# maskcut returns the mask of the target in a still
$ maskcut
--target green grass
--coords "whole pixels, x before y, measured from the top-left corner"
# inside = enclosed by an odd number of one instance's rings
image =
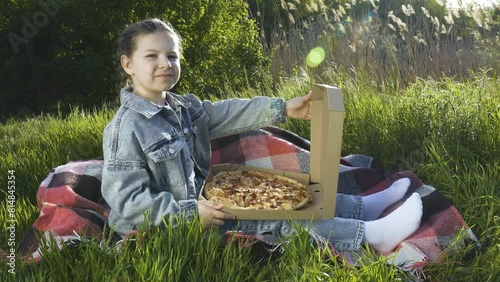
[[[320,83],[342,85],[346,111],[342,154],[361,153],[375,157],[375,167],[397,170],[409,169],[415,171],[424,182],[434,186],[452,201],[482,243],[482,249],[476,256],[464,262],[466,251],[451,254],[443,263],[427,266],[424,271],[431,281],[496,281],[500,276],[500,160],[500,80],[480,74],[463,83],[447,79],[437,81],[420,79],[405,90],[379,89],[367,80],[320,78]],[[90,240],[78,247],[42,249],[44,257],[39,265],[26,264],[17,259],[15,276],[6,272],[9,268],[4,262],[0,262],[0,281],[179,281],[391,281],[408,280],[396,267],[388,266],[385,260],[363,251],[359,267],[353,267],[339,261],[326,251],[313,248],[306,233],[301,231],[286,244],[282,256],[265,260],[249,248],[243,249],[221,241],[216,232],[203,233],[198,222],[181,224],[177,229],[147,231],[141,239],[125,246],[119,254],[112,247],[100,248],[99,242]],[[68,116],[42,116],[21,121],[11,120],[0,126],[0,183],[7,186],[7,170],[15,170],[16,184],[16,239],[18,243],[39,214],[34,200],[38,186],[52,168],[70,160],[87,159],[101,156],[102,131],[116,109],[106,107],[97,111],[84,111],[76,109]],[[314,81],[310,80],[303,83],[289,82],[280,85],[272,95],[289,98],[304,94]],[[0,208],[0,248],[8,250],[7,215],[6,204]],[[283,127],[307,137],[309,133],[309,121],[288,121]],[[242,93],[228,92],[228,96],[250,97],[261,93],[256,88]],[[7,193],[1,192],[0,202],[4,203]]]

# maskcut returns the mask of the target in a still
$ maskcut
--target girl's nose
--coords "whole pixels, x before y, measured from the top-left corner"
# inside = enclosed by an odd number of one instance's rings
[[[168,57],[163,57],[165,58],[161,59],[161,61],[159,65],[160,69],[161,68],[169,69],[167,68],[171,67],[171,64],[169,60],[168,61]]]

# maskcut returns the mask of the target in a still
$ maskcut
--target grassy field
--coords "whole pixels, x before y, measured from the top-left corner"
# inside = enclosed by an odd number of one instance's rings
[[[461,83],[446,79],[438,81],[419,80],[403,91],[381,91],[367,80],[342,80],[346,114],[342,154],[361,153],[375,157],[375,167],[398,170],[407,169],[415,171],[420,178],[442,192],[455,204],[482,244],[481,252],[471,260],[461,263],[461,253],[446,263],[426,267],[425,272],[432,281],[496,281],[500,276],[500,159],[500,80],[481,75]],[[359,267],[351,267],[312,247],[305,234],[300,234],[287,244],[282,256],[265,260],[249,250],[225,245],[213,231],[205,235],[196,221],[167,232],[150,231],[142,244],[129,244],[118,255],[110,248],[100,249],[99,242],[90,240],[78,248],[51,249],[39,265],[25,264],[17,258],[15,275],[8,273],[9,266],[0,262],[0,281],[43,281],[176,281],[180,280],[201,281],[392,281],[407,280],[405,274],[369,252],[364,253]],[[101,110],[90,112],[76,109],[67,117],[45,116],[18,121],[11,120],[0,126],[0,135],[3,139],[0,145],[0,183],[7,186],[8,170],[14,170],[16,193],[15,214],[17,221],[15,237],[19,241],[37,217],[38,211],[34,203],[37,187],[51,168],[71,160],[86,159],[101,156],[102,130],[113,115],[114,109],[105,107]],[[277,95],[286,98],[294,97],[306,92],[310,85],[306,83],[287,82],[282,84]],[[9,215],[5,203],[0,209],[1,230],[0,248],[8,249],[7,219]],[[309,133],[309,121],[288,121],[283,127],[307,137]],[[257,93],[254,88],[237,96],[250,97]],[[338,81],[330,80],[321,83],[339,85]],[[6,189],[2,189],[2,198],[7,198]],[[230,92],[228,96],[238,95]]]
[[[478,238],[482,247],[475,257],[466,259],[465,251],[457,253],[442,263],[426,266],[424,271],[429,281],[500,281],[500,78],[500,43],[498,25],[487,10],[470,9],[447,11],[441,21],[424,7],[414,9],[410,4],[396,7],[378,7],[379,1],[357,0],[364,9],[361,14],[352,0],[329,8],[320,1],[283,0],[273,2],[280,15],[263,14],[256,19],[261,24],[272,22],[276,28],[262,35],[264,52],[271,62],[269,80],[239,93],[232,92],[229,82],[225,97],[199,97],[213,100],[228,97],[277,96],[287,99],[307,93],[313,83],[336,85],[343,90],[345,105],[345,119],[342,149],[344,155],[358,153],[374,157],[374,167],[396,170],[412,170],[427,184],[432,185],[452,201]],[[40,264],[29,264],[16,257],[15,274],[8,273],[10,266],[0,261],[0,281],[407,281],[409,277],[384,259],[365,250],[356,268],[338,261],[328,252],[312,247],[306,232],[300,232],[285,245],[282,255],[269,258],[249,248],[241,249],[221,241],[215,232],[202,233],[200,222],[190,222],[168,231],[148,230],[145,240],[128,244],[118,253],[94,240],[85,240],[81,246],[59,249],[51,242],[41,250],[45,256]],[[0,125],[0,248],[7,250],[12,236],[17,244],[40,214],[34,200],[38,186],[52,168],[70,161],[101,157],[102,130],[112,117],[116,108],[105,105],[93,111],[75,108],[68,114],[34,116],[8,120]],[[288,120],[282,127],[309,138],[309,121]],[[369,10],[378,9],[388,16],[384,22]],[[10,210],[7,201],[15,189],[15,208]],[[15,233],[8,229],[12,211],[16,220]],[[319,50],[320,60],[308,61],[312,50]]]

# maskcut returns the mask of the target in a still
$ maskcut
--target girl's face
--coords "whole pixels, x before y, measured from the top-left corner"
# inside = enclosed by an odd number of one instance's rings
[[[130,75],[134,86],[134,93],[153,101],[158,101],[162,96],[162,92],[170,90],[178,81],[180,77],[180,55],[178,37],[167,32],[154,32],[154,33],[138,35],[135,39],[136,49],[131,58],[122,55],[121,60],[122,66],[126,72]]]

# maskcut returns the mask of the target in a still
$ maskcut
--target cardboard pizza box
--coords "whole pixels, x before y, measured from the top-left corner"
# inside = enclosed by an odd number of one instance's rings
[[[234,215],[240,220],[256,220],[260,219],[267,220],[277,220],[300,219],[304,220],[319,219],[330,219],[334,217],[335,213],[339,171],[339,163],[341,155],[341,149],[344,113],[344,107],[341,89],[331,86],[318,84],[313,86],[311,106],[311,135],[310,174],[233,164],[221,164],[212,166],[208,172],[207,179],[221,171],[244,170],[254,170],[272,173],[292,178],[306,185],[313,196],[312,202],[297,210],[290,211],[280,210],[243,210],[223,208],[223,210]],[[199,197],[204,200],[203,187]]]

